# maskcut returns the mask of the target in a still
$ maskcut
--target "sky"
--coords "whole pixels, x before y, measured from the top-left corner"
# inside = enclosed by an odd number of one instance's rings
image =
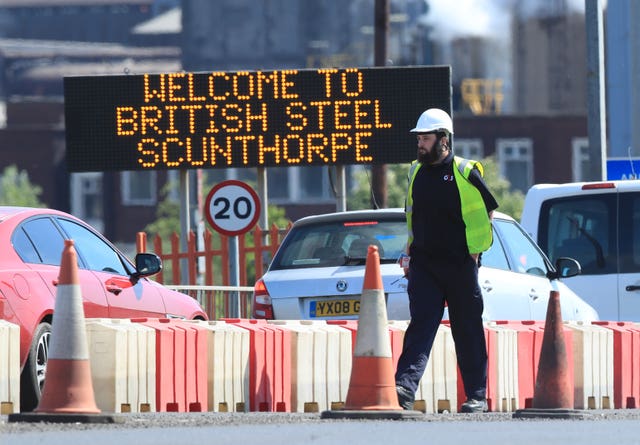
[[[435,39],[447,41],[453,38],[465,36],[502,37],[508,32],[510,17],[509,10],[519,2],[522,15],[537,15],[551,4],[551,0],[458,0],[454,1],[448,0],[428,0],[429,12],[423,20],[433,27],[434,31],[432,35]],[[585,7],[585,0],[566,0],[568,10],[577,11],[584,13]],[[607,2],[601,2],[605,6]]]

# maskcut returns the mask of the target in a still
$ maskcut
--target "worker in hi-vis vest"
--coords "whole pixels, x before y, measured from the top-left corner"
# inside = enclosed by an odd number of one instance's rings
[[[484,182],[482,165],[478,162],[454,156],[451,144],[453,128],[451,117],[442,109],[430,108],[422,113],[411,132],[416,134],[418,148],[417,159],[411,166],[405,207],[409,235],[407,244],[409,263],[404,273],[407,278],[411,320],[405,334],[402,353],[399,359],[395,377],[399,403],[404,409],[412,409],[418,384],[424,373],[431,349],[446,306],[448,311],[458,364],[464,384],[466,400],[461,407],[461,412],[486,412],[488,408],[486,399],[487,355],[483,324],[483,299],[478,280],[479,255],[492,245],[491,214],[499,206]]]

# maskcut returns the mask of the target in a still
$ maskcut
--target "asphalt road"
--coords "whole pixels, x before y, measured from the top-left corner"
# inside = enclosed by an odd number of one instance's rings
[[[334,420],[322,419],[319,414],[275,413],[154,413],[121,415],[122,423],[109,425],[8,422],[7,416],[0,416],[0,445],[33,445],[37,444],[64,445],[71,443],[98,445],[159,445],[200,444],[230,445],[247,444],[274,445],[330,445],[345,443],[374,445],[411,444],[421,443],[450,445],[475,443],[497,445],[520,445],[611,444],[615,445],[640,444],[640,410],[608,410],[604,411],[587,411],[584,420],[513,419],[511,413],[492,413],[476,415],[462,414],[428,414],[417,420]]]

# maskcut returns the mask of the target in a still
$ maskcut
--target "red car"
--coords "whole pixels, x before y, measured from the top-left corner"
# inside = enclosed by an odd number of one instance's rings
[[[82,221],[66,213],[48,208],[0,207],[0,318],[20,326],[21,388],[21,410],[30,411],[37,406],[45,376],[49,343],[61,256],[65,239],[73,239],[77,253],[80,285],[84,303],[85,318],[122,318],[145,317],[199,319],[208,318],[196,300],[184,294],[170,290],[147,278],[161,270],[161,260],[157,255],[150,253],[137,253],[134,265],[115,247],[98,232]]]

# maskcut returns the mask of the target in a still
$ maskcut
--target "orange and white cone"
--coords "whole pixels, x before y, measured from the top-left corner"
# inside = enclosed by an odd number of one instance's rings
[[[102,414],[96,403],[93,388],[85,323],[84,311],[80,285],[76,251],[73,240],[65,240],[58,280],[46,371],[45,381],[40,402],[34,412],[9,414],[8,422],[47,422],[70,423],[121,423],[124,419],[111,414]]]
[[[396,390],[394,371],[385,300],[380,268],[380,260],[377,246],[369,245],[367,254],[356,341],[352,363],[350,382],[344,407],[340,410],[322,412],[322,418],[381,418],[398,419],[422,416],[420,411],[405,411],[399,406]]]
[[[73,240],[66,240],[62,255],[52,327],[51,339],[44,386],[40,402],[34,413],[99,413],[95,400],[92,382],[81,292],[78,275],[77,256]]]
[[[573,383],[570,373],[564,334],[559,291],[551,289],[548,303],[543,338],[539,360],[532,408],[519,409],[514,413],[513,418],[558,418],[563,419],[573,418],[580,419],[586,416],[584,411],[573,409],[574,404]]]

